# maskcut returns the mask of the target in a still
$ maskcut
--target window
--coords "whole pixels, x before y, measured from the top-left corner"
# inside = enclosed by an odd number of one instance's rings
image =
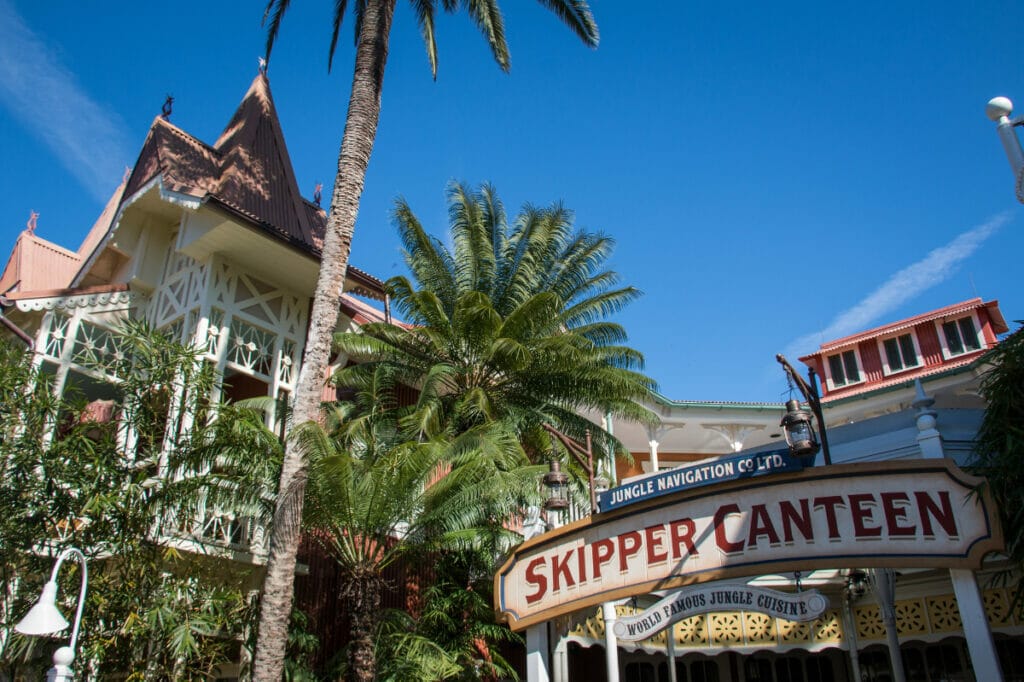
[[[856,350],[850,349],[827,357],[827,366],[829,374],[829,381],[832,388],[836,388],[860,382],[861,376]]]
[[[697,660],[692,663],[690,667],[690,676],[691,682],[720,682],[719,674],[716,662],[705,660]]]
[[[897,336],[891,337],[881,340],[882,347],[885,364],[884,369],[886,375],[917,367],[921,364],[918,354],[913,334],[907,333]]]
[[[941,332],[940,336],[943,346],[944,355],[948,358],[980,350],[982,346],[973,314],[958,319],[942,321],[941,326]]]
[[[644,662],[630,662],[625,667],[625,682],[655,682],[655,670],[652,664]]]

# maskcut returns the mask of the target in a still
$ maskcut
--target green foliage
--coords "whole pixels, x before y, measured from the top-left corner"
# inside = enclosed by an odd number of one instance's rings
[[[976,472],[986,477],[988,486],[1000,511],[1006,544],[1006,553],[1016,565],[1019,577],[1014,602],[1018,615],[1024,617],[1024,329],[1019,329],[1002,341],[984,357],[990,367],[981,381],[981,392],[987,403],[984,419],[978,434],[973,463]]]
[[[96,420],[95,409],[69,387],[61,398],[52,396],[50,373],[32,368],[30,355],[7,346],[0,347],[0,399],[9,409],[0,408],[0,582],[0,673],[49,667],[48,643],[14,634],[12,628],[38,595],[57,554],[69,545],[80,548],[89,559],[90,579],[77,660],[95,676],[105,677],[116,672],[134,679],[207,679],[220,664],[237,658],[239,643],[252,616],[248,582],[253,581],[245,570],[225,571],[210,558],[180,551],[182,540],[197,541],[188,531],[202,521],[204,509],[226,509],[239,516],[269,521],[271,496],[280,458],[280,442],[263,426],[262,415],[230,406],[209,404],[215,373],[195,352],[137,323],[128,323],[117,335],[117,352],[108,357],[95,357],[78,376],[79,384],[104,387],[113,421]],[[73,614],[79,579],[77,567],[69,562],[60,577],[60,608]]]
[[[619,286],[617,274],[604,268],[614,243],[608,237],[574,230],[571,212],[557,204],[542,210],[527,205],[511,224],[493,188],[486,185],[474,192],[459,184],[449,190],[450,249],[426,232],[405,202],[398,202],[395,217],[415,283],[402,276],[388,281],[393,303],[410,325],[367,324],[357,333],[339,335],[335,342],[344,351],[367,362],[349,367],[336,376],[340,386],[364,385],[370,376],[420,389],[417,407],[406,417],[403,426],[425,437],[459,433],[481,424],[502,421],[517,434],[529,452],[547,451],[551,446],[540,425],[547,423],[580,440],[598,428],[581,415],[589,411],[642,421],[652,417],[640,403],[655,386],[642,372],[643,356],[626,345],[626,330],[607,319],[640,295],[633,287]],[[594,445],[616,444],[609,434],[602,434]]]

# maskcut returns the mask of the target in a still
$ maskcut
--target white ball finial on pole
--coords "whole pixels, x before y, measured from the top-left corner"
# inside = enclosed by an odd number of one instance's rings
[[[997,131],[1016,180],[1016,193],[1019,201],[1024,204],[1024,153],[1014,128],[1018,125],[1024,124],[1024,117],[1010,118],[1013,108],[1012,102],[1008,98],[1000,96],[992,99],[988,102],[986,109],[986,115],[997,124]]]
[[[1009,98],[1001,96],[991,98],[986,107],[986,114],[990,120],[997,122],[1004,117],[1008,117],[1012,114],[1013,108],[1013,103]]]

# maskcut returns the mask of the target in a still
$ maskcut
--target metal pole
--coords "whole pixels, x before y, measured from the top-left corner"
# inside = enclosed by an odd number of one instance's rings
[[[856,629],[856,625],[851,602],[849,597],[843,598],[842,613],[844,621],[844,635],[849,643],[849,655],[853,676],[853,682],[862,682],[862,677],[859,662],[859,656]]]
[[[808,368],[810,396],[814,400],[809,400],[813,412],[818,422],[821,439],[822,452],[825,465],[829,467],[832,463],[828,441],[827,432],[818,390],[817,376],[813,368]]]
[[[614,626],[617,616],[614,602],[606,602],[602,604],[602,612],[604,620],[605,630],[606,659],[607,675],[607,682],[619,682],[619,671],[617,638],[614,632]]]
[[[590,499],[591,515],[596,514],[598,510],[596,497],[595,482],[595,473],[594,469],[591,432],[587,429],[586,436],[586,443],[587,465],[586,469],[588,477],[588,482]]]
[[[886,631],[894,682],[906,682],[901,653],[894,607],[895,577],[893,569],[873,569],[873,578],[874,588],[881,612],[882,618]]]
[[[810,384],[800,376],[797,372],[782,354],[777,354],[776,359],[783,367],[787,374],[794,382],[809,405],[818,423],[818,429],[820,433],[823,457],[826,465],[831,465],[831,457],[827,442],[827,431],[823,415],[820,399],[818,395],[816,376],[812,367],[808,369],[808,373],[810,380]]]
[[[1024,203],[1024,152],[1014,129],[1015,126],[1024,124],[1024,118],[1018,117],[1014,119],[1010,118],[1013,108],[1012,102],[1007,97],[997,97],[990,100],[986,108],[986,115],[997,124],[997,132],[1016,180],[1016,191],[1018,200]]]

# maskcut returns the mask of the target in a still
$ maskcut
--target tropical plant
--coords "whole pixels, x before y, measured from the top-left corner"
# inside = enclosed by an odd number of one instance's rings
[[[1019,328],[986,354],[984,361],[990,365],[981,382],[981,393],[987,404],[983,421],[978,433],[972,464],[976,471],[984,476],[1001,515],[1007,555],[1016,564],[1017,580],[1013,605],[1019,616],[1024,616],[1024,328]]]
[[[643,357],[627,345],[625,329],[606,318],[640,296],[636,288],[619,286],[617,274],[604,268],[614,244],[610,237],[574,230],[572,213],[559,204],[541,210],[527,205],[511,224],[494,189],[486,185],[474,192],[457,183],[449,189],[450,250],[426,232],[407,204],[398,202],[395,217],[415,284],[406,277],[394,277],[387,283],[394,305],[410,324],[403,326],[379,323],[365,324],[358,333],[339,334],[335,342],[341,350],[366,362],[341,370],[335,379],[341,386],[386,368],[385,377],[420,390],[413,428],[418,435],[456,434],[482,424],[501,421],[514,431],[531,453],[546,453],[552,448],[541,426],[547,423],[580,440],[597,427],[583,415],[588,411],[644,421],[651,415],[640,403],[655,385],[642,373]]]
[[[0,468],[4,479],[0,491],[0,665],[11,671],[29,665],[48,666],[37,639],[13,635],[12,628],[35,598],[58,552],[73,544],[89,557],[90,583],[78,658],[93,676],[125,675],[131,677],[191,679],[210,675],[220,665],[235,657],[244,630],[253,619],[244,569],[226,573],[201,555],[181,553],[182,541],[197,549],[206,541],[192,532],[202,524],[205,510],[218,508],[237,516],[269,520],[281,444],[263,425],[262,414],[208,402],[215,382],[212,369],[192,350],[138,324],[129,323],[116,334],[117,352],[83,359],[86,375],[78,375],[77,382],[107,394],[105,415],[117,419],[96,421],[96,406],[74,398],[73,380],[59,398],[51,390],[51,373],[34,369],[27,353],[0,346],[0,388],[4,405],[18,405],[0,416]],[[75,604],[77,568],[71,565],[62,573],[60,594]]]
[[[310,423],[297,427],[296,436],[311,465],[304,520],[312,538],[339,564],[350,623],[346,670],[353,680],[373,680],[377,672],[377,651],[381,645],[374,637],[387,635],[391,651],[404,651],[405,668],[411,664],[410,653],[430,651],[434,645],[406,629],[388,627],[381,619],[381,597],[386,587],[385,569],[412,553],[453,551],[482,546],[498,552],[519,540],[518,535],[493,523],[493,518],[507,518],[516,509],[536,500],[536,467],[530,466],[514,434],[499,424],[485,424],[451,438],[408,439],[401,424],[409,409],[399,405],[387,381],[381,381],[385,368],[366,377],[366,381],[351,402],[338,404],[332,431]]]
[[[295,392],[293,423],[302,424],[317,419],[324,373],[337,320],[350,247],[367,169],[377,131],[392,20],[397,0],[357,0],[351,4],[355,24],[356,54],[347,115],[337,166],[303,360]],[[263,591],[253,678],[259,682],[277,682],[281,675],[287,620],[293,597],[293,581],[301,527],[302,507],[308,470],[296,445],[286,448],[279,487],[280,491]],[[507,72],[510,62],[498,0],[442,0],[411,0],[425,42],[432,73],[436,78],[437,56],[434,29],[435,16],[439,8],[451,13],[464,6],[487,40],[498,65]],[[586,0],[540,0],[587,45],[596,46],[599,34]],[[269,0],[264,17],[268,23],[267,54],[268,61],[283,18],[292,0]],[[330,68],[343,18],[350,5],[344,0],[336,1],[328,61]]]

